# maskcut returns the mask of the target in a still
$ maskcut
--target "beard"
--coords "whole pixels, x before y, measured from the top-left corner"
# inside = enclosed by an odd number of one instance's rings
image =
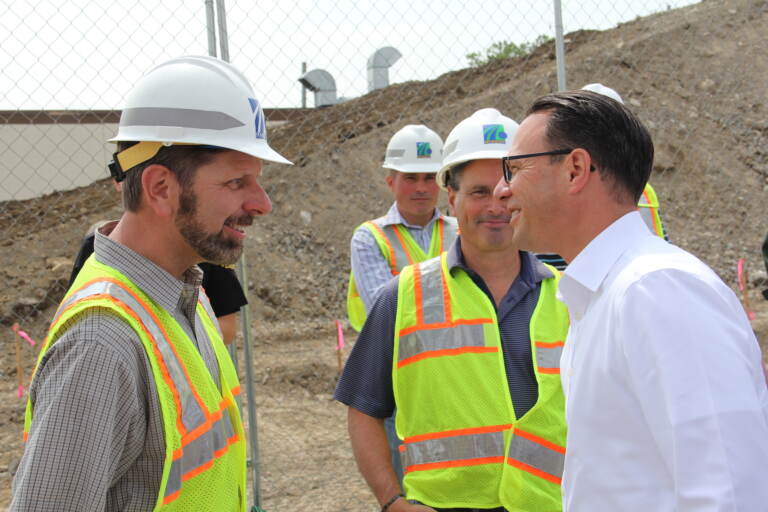
[[[179,210],[175,219],[175,223],[180,233],[185,240],[197,253],[205,261],[225,266],[234,264],[241,255],[243,248],[242,241],[225,236],[222,230],[216,233],[206,232],[197,218],[197,196],[189,189],[184,189],[180,195]],[[224,223],[231,226],[238,225],[250,225],[253,217],[246,215],[229,217]]]

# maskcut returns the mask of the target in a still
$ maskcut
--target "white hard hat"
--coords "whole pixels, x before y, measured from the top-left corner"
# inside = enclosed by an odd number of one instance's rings
[[[439,135],[424,125],[406,125],[392,136],[387,146],[385,158],[382,167],[406,173],[435,173],[440,167],[442,158],[443,142]]]
[[[450,133],[446,140],[442,165],[437,174],[436,181],[441,188],[446,189],[446,172],[456,165],[468,161],[480,159],[499,159],[508,155],[512,139],[518,127],[518,123],[493,108],[485,108],[477,111],[456,125]]]
[[[145,143],[143,149],[133,147],[115,156],[125,171],[153,157],[162,145],[184,144],[207,145],[239,151],[269,161],[291,164],[288,160],[272,149],[267,142],[266,122],[260,102],[255,97],[252,86],[241,72],[227,62],[208,56],[186,56],[173,59],[154,67],[143,76],[129,94],[121,116],[117,135],[109,141],[136,141]],[[131,155],[119,156],[134,149]]]
[[[617,91],[600,83],[590,83],[581,88],[584,90],[588,90],[611,98],[623,104],[624,103],[621,97]]]

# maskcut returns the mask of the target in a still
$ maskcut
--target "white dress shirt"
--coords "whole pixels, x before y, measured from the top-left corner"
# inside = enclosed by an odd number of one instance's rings
[[[568,431],[563,487],[565,512],[683,512],[768,511],[768,395],[762,369],[760,349],[742,307],[734,293],[706,265],[692,255],[650,233],[637,211],[623,216],[597,236],[569,265],[559,285],[560,297],[570,309],[571,325],[561,362]]]

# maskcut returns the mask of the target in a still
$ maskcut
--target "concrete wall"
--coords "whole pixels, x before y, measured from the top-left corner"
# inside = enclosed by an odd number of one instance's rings
[[[0,201],[29,199],[56,191],[67,190],[86,185],[108,176],[107,165],[111,158],[114,145],[105,141],[117,132],[117,124],[0,124]]]
[[[109,176],[107,166],[114,150],[114,145],[105,141],[117,133],[117,123],[104,124],[0,124],[0,201],[29,199],[57,191],[62,191],[88,185],[95,181]],[[266,124],[269,129],[287,121],[270,121]]]

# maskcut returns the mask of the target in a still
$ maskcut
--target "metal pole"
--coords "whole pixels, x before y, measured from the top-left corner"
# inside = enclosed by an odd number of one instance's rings
[[[302,108],[306,108],[306,88],[302,82],[301,89],[301,104]],[[307,69],[307,64],[306,62],[302,62],[301,69],[302,76],[306,73]]]
[[[253,505],[260,510],[261,501],[260,490],[260,463],[257,428],[256,403],[256,397],[253,384],[254,380],[253,369],[253,358],[251,348],[251,324],[250,307],[247,303],[241,309],[241,318],[243,337],[245,364],[248,419],[248,432],[251,454],[251,466],[253,473]],[[244,253],[238,261],[238,271],[245,295],[248,300],[248,279]]]
[[[213,0],[205,0],[206,14],[206,21],[208,41],[208,54],[213,57],[217,57],[216,48],[216,37],[215,28],[214,9]]]
[[[254,382],[253,367],[250,306],[247,304],[241,308],[241,322],[243,335],[244,357],[244,365],[245,369],[248,418],[248,433],[251,455],[250,460],[253,473],[253,497],[254,509],[260,511],[261,502],[260,487],[260,462],[257,432],[256,399],[253,383]],[[219,34],[219,40],[222,60],[229,62],[228,37],[224,0],[216,0]],[[238,262],[238,275],[247,301],[248,299],[248,279],[244,252]]]
[[[213,0],[205,0],[206,10],[206,20],[208,39],[208,50],[209,56],[217,57],[216,48],[216,38],[214,10]],[[236,345],[234,342],[228,345],[227,348],[236,370],[238,367],[238,361]],[[240,396],[236,397],[238,408],[242,411]]]
[[[228,47],[228,35],[226,21],[226,16],[224,0],[216,0],[217,14],[219,33],[219,38],[221,59],[227,62],[230,62]]]
[[[561,0],[554,0],[555,29],[556,33],[556,58],[557,70],[558,90],[563,91],[567,89],[566,84],[566,75],[565,56],[562,17],[561,4]]]

